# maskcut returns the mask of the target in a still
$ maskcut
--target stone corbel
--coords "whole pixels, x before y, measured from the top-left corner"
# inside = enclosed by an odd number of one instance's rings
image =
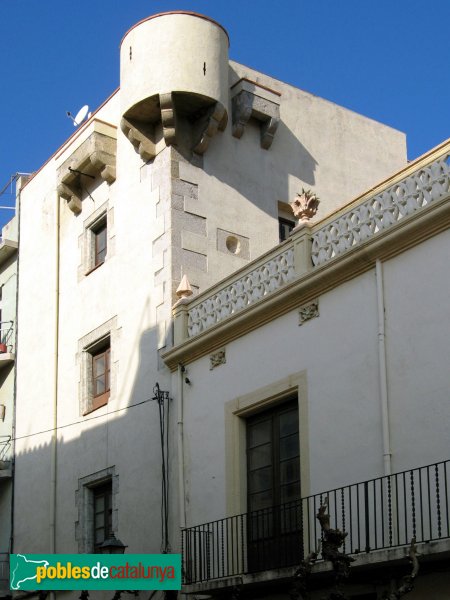
[[[167,147],[176,143],[176,111],[174,103],[174,99],[172,93],[159,94],[160,103],[161,119],[164,139]]]
[[[82,177],[94,177],[99,176],[110,185],[116,180],[116,145],[115,128],[108,124],[94,121],[93,130],[81,145],[77,147],[58,169],[57,178],[57,190],[60,196],[67,201],[68,207],[76,214],[80,214],[82,207]]]
[[[279,118],[271,118],[261,124],[261,147],[266,150],[269,149],[273,141],[274,136],[279,124]]]
[[[252,96],[246,92],[241,92],[232,99],[232,135],[237,138],[240,139],[244,133],[245,127],[252,115]]]
[[[207,149],[212,138],[218,131],[224,131],[227,125],[228,117],[225,107],[217,101],[208,111],[206,115],[201,122],[198,127],[200,130],[196,137],[199,141],[194,144],[193,151],[199,154],[204,154]]]
[[[155,144],[153,140],[154,134],[153,127],[150,125],[146,125],[128,119],[124,117],[122,117],[120,125],[122,130],[125,135],[133,145],[141,157],[145,161],[152,160],[156,155]]]
[[[232,133],[235,138],[241,138],[244,132],[248,121],[253,118],[260,122],[261,140],[261,147],[266,150],[270,148],[280,120],[279,103],[279,94],[246,79],[242,79],[233,86],[234,92],[232,99]]]
[[[115,181],[116,177],[116,170],[114,157],[113,157],[105,152],[99,151],[95,151],[90,155],[89,159],[94,169],[100,173],[101,178],[109,184],[111,184]]]
[[[60,197],[67,201],[68,206],[73,213],[77,215],[81,213],[82,209],[81,190],[77,191],[74,187],[70,187],[63,183],[60,183],[57,187],[57,191]]]

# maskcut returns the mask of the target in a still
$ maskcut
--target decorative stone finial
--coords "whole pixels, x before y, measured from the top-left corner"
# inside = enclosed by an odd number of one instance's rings
[[[190,284],[186,275],[184,275],[176,291],[176,293],[179,299],[187,298],[193,294],[193,292]]]
[[[316,215],[320,201],[316,194],[310,190],[306,190],[302,188],[302,191],[294,200],[289,203],[293,211],[295,217],[299,219],[299,224],[307,222]]]

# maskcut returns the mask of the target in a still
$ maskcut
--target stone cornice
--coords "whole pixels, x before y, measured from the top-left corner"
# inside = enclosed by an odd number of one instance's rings
[[[377,259],[385,261],[430,238],[450,227],[450,205],[448,195],[389,228],[370,238],[333,259],[303,274],[283,287],[216,324],[195,336],[190,338],[163,354],[162,358],[171,370],[175,370],[179,363],[187,364],[215,350],[255,329],[335,288],[345,282],[373,268]],[[182,311],[188,309],[188,305],[178,309]],[[173,316],[178,317],[176,308]]]

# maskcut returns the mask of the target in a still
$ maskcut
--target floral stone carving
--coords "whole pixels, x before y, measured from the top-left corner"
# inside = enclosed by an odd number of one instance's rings
[[[306,190],[302,188],[302,192],[292,201],[289,203],[293,211],[295,217],[299,220],[299,224],[308,222],[316,215],[320,201],[317,195],[310,190]]]

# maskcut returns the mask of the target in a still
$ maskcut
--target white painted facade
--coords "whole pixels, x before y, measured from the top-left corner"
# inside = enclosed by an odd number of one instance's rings
[[[383,474],[376,277],[374,263],[351,276],[339,275],[319,297],[319,317],[298,326],[298,307],[308,295],[300,295],[288,311],[275,314],[227,342],[215,341],[210,352],[226,347],[226,363],[210,370],[208,342],[187,359],[167,359],[191,343],[173,331],[172,310],[181,277],[186,274],[194,290],[194,303],[209,293],[208,288],[240,269],[250,270],[279,244],[278,219],[301,188],[312,189],[321,199],[318,218],[331,220],[350,201],[406,166],[405,135],[228,59],[228,36],[221,26],[202,16],[180,13],[155,16],[141,22],[126,34],[121,44],[121,86],[30,179],[20,192],[20,232],[15,457],[14,552],[92,552],[92,491],[100,481],[112,481],[112,529],[132,553],[161,551],[161,454],[157,403],[151,400],[155,383],[170,392],[169,449],[169,538],[171,550],[179,550],[180,525],[190,526],[246,511],[243,455],[232,449],[240,417],[230,417],[231,403],[240,398],[263,398],[271,385],[290,390],[289,377],[305,392],[302,402],[302,493],[310,494]],[[382,260],[386,319],[386,342],[392,469],[398,471],[447,458],[445,435],[448,419],[444,399],[448,384],[444,367],[446,302],[420,312],[435,288],[444,297],[447,233],[442,232],[405,252]],[[108,404],[91,412],[90,350],[108,335],[111,352],[111,388]],[[93,269],[93,235],[99,222],[107,222],[107,250],[105,262]],[[184,444],[180,446],[180,374],[170,373],[179,361],[187,364],[190,385],[184,383]],[[434,444],[410,434],[419,420],[434,433]],[[208,336],[206,331],[197,337],[199,349]],[[405,389],[412,409],[405,415]],[[414,348],[415,354],[406,361],[404,350]],[[434,409],[421,400],[426,392]]]
[[[291,382],[302,378],[307,439],[300,442],[307,466],[303,481],[302,495],[309,495],[384,475],[382,419],[380,401],[378,338],[377,281],[375,268],[321,295],[318,300],[319,315],[300,325],[298,307],[224,345],[227,362],[211,369],[210,352],[185,366],[190,383],[184,386],[185,420],[187,522],[193,524],[215,520],[229,515],[227,498],[237,513],[246,511],[246,489],[240,490],[242,498],[229,498],[228,492],[225,412],[230,403],[249,400],[251,394],[278,400],[296,386]],[[441,325],[449,320],[449,308],[444,299],[448,292],[448,232],[444,232],[409,251],[383,263],[390,446],[393,473],[447,459],[449,414],[446,398],[449,381],[448,371],[445,367],[448,353],[448,331]],[[431,289],[433,297],[433,308],[424,312]],[[423,427],[423,433],[417,433],[417,422]],[[270,388],[277,385],[281,388],[276,392]]]
[[[172,387],[181,382],[178,400],[184,404],[183,439],[186,532],[184,538],[188,594],[213,593],[236,586],[249,590],[264,579],[266,596],[288,590],[293,571],[271,568],[264,577],[249,572],[250,551],[246,547],[251,529],[248,503],[247,420],[296,397],[298,405],[301,499],[305,554],[315,550],[315,515],[323,499],[328,498],[333,525],[349,532],[347,552],[356,553],[354,584],[350,580],[347,593],[377,598],[392,584],[388,579],[407,574],[406,560],[397,574],[390,565],[407,556],[407,544],[415,534],[424,572],[410,598],[427,598],[432,579],[435,599],[446,598],[449,578],[441,573],[449,546],[448,494],[449,462],[448,431],[450,420],[447,397],[450,381],[447,365],[449,344],[448,269],[450,204],[449,146],[447,142],[334,216],[312,226],[306,224],[294,231],[290,240],[195,298],[186,299],[174,307],[175,347],[163,356],[174,372]],[[375,568],[361,579],[361,569],[370,564]],[[323,563],[317,565],[316,574],[326,571]]]

